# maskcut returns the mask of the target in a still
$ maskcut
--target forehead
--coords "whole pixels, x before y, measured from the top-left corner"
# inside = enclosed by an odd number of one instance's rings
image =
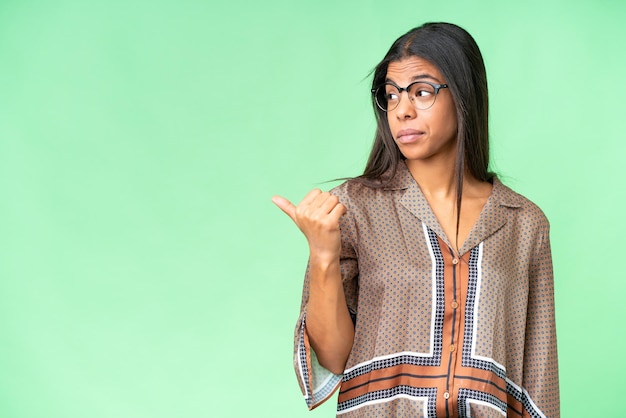
[[[404,84],[421,79],[444,83],[443,77],[435,65],[429,61],[422,58],[413,56],[397,61],[393,61],[389,63],[387,70],[386,78],[396,83],[400,83]]]

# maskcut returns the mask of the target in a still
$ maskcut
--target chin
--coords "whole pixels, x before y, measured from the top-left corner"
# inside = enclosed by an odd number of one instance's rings
[[[414,150],[400,149],[402,155],[403,155],[404,159],[408,161],[415,160],[426,160],[430,158],[435,154],[433,153],[426,152],[423,150]]]

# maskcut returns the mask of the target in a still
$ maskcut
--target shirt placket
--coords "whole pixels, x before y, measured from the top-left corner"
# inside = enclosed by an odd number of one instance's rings
[[[458,389],[456,388],[455,373],[460,361],[461,336],[462,310],[462,302],[463,294],[462,290],[463,276],[467,270],[467,254],[460,258],[451,248],[446,245],[441,247],[446,249],[444,256],[444,288],[445,286],[444,296],[445,300],[444,333],[445,331],[442,361],[447,362],[447,375],[446,379],[445,390],[442,395],[446,408],[446,416],[450,418],[454,418],[458,416]]]

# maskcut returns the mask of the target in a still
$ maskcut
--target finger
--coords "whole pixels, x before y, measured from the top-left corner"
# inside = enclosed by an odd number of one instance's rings
[[[328,214],[332,211],[335,206],[339,203],[339,199],[336,196],[329,193],[323,193],[316,199],[316,203],[320,206],[318,206],[322,213]]]
[[[337,222],[339,222],[339,218],[346,213],[347,213],[347,209],[342,203],[338,203],[330,212],[329,214],[332,218],[336,219]]]
[[[301,205],[305,206],[315,201],[322,193],[321,189],[315,188],[308,192],[307,194],[302,200],[300,204]]]
[[[272,202],[277,206],[295,222],[296,222],[296,207],[288,200],[280,196],[272,196]]]

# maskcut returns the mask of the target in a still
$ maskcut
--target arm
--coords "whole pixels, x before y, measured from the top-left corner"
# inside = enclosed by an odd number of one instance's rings
[[[339,258],[328,260],[319,257],[315,254],[311,253],[309,264],[310,283],[306,322],[306,331],[311,345],[316,354],[320,364],[334,374],[342,374],[352,347],[354,336],[354,326],[347,307],[341,276]]]
[[[546,220],[540,231],[531,261],[529,281],[529,293],[525,345],[523,385],[534,405],[538,409],[548,418],[558,418],[560,414],[559,383],[555,318],[553,271],[549,235],[549,226]]]
[[[346,213],[346,209],[333,194],[315,189],[308,194],[297,207],[282,197],[273,197],[274,203],[290,217],[303,233],[308,241],[310,253],[306,287],[308,287],[306,318],[306,331],[310,344],[315,352],[320,365],[337,375],[342,374],[352,346],[354,335],[354,327],[346,302],[340,266],[341,238],[339,223],[341,216]]]
[[[313,409],[328,399],[339,386],[344,368],[350,353],[354,337],[354,327],[351,313],[356,314],[358,265],[353,243],[354,227],[351,217],[336,197],[315,189],[296,207],[282,197],[274,197],[273,201],[292,219],[305,235],[309,244],[310,255],[304,282],[300,315],[296,327],[294,346],[294,365],[300,386],[309,409]],[[326,225],[323,220],[329,221]]]

